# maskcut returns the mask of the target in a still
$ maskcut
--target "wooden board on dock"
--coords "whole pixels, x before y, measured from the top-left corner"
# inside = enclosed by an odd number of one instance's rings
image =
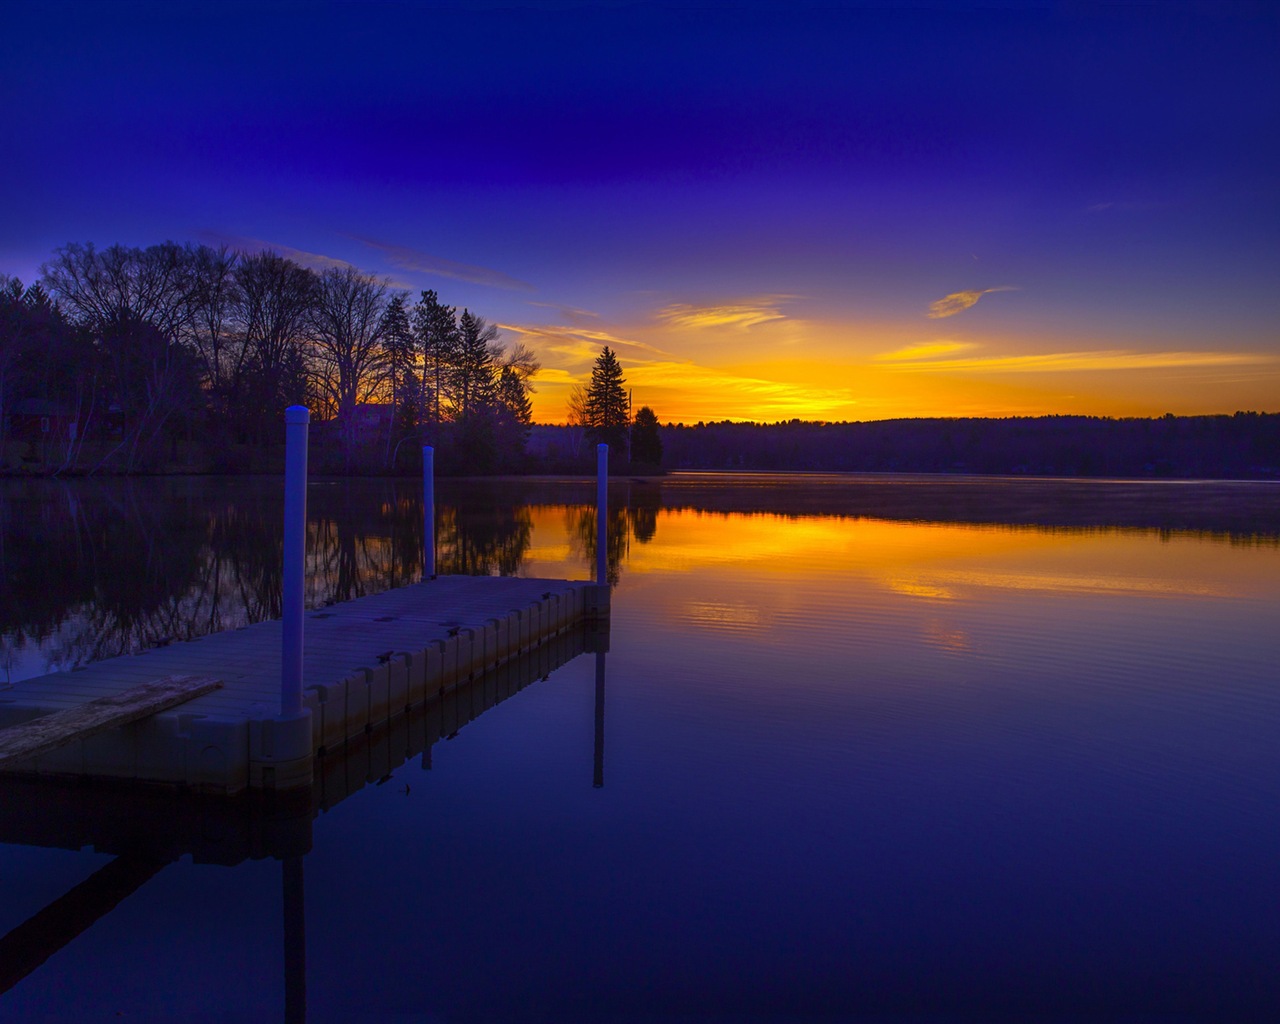
[[[24,724],[0,730],[0,770],[32,759],[60,747],[174,707],[221,687],[221,681],[212,677],[192,675],[171,675],[131,687],[123,691],[96,699],[79,706],[40,717]]]

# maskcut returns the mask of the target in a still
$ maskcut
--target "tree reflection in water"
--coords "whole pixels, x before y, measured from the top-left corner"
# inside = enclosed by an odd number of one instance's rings
[[[0,593],[0,631],[10,678],[54,671],[278,617],[281,613],[283,496],[278,478],[189,478],[0,482],[0,566],[7,584]],[[420,484],[410,480],[313,481],[308,490],[308,607],[319,607],[419,581],[422,577],[423,523]],[[532,546],[537,508],[564,510],[573,561],[589,577],[596,549],[593,488],[573,482],[444,481],[437,486],[436,561],[438,574],[515,575],[521,572]],[[609,516],[609,579],[616,584],[632,536],[644,543],[655,535],[659,505],[658,488],[644,488],[639,499],[619,490]]]
[[[661,507],[661,491],[655,487],[611,487],[607,512],[607,571],[609,585],[616,586],[620,579],[621,567],[629,551],[632,537],[639,543],[648,543],[656,535],[658,513]],[[590,567],[596,564],[597,546],[597,517],[593,506],[572,505],[566,508],[566,530],[572,541],[574,557]]]
[[[521,568],[531,543],[533,531],[533,519],[530,507],[512,504],[468,509],[450,505],[439,507],[436,518],[437,534],[436,560],[438,573],[469,575],[516,575]]]
[[[280,616],[283,491],[279,477],[0,481],[0,683],[274,618]],[[617,584],[633,538],[640,545],[654,539],[662,510],[806,517],[1002,524],[1019,528],[1191,531],[1239,544],[1273,546],[1280,542],[1274,485],[1220,482],[1193,486],[1128,482],[911,478],[681,474],[656,481],[617,479],[610,482],[607,564],[610,584]],[[437,483],[436,562],[439,574],[515,575],[524,571],[537,529],[563,530],[568,543],[567,563],[551,572],[591,579],[596,561],[595,484],[591,479],[532,479],[442,480]],[[308,488],[308,606],[315,608],[421,580],[423,552],[421,486],[417,480],[314,480]]]
[[[0,625],[7,653],[40,647],[39,665],[25,665],[26,674],[67,669],[92,661],[278,617],[281,607],[282,492],[276,479],[246,481],[136,480],[8,484],[0,488],[0,567],[7,584],[0,594]],[[411,486],[388,480],[316,485],[309,489],[308,605],[314,607],[402,585],[421,579],[422,541],[421,499]],[[528,511],[498,508],[479,525],[451,513],[440,526],[442,549],[462,554],[442,562],[442,572],[515,571],[530,540]]]

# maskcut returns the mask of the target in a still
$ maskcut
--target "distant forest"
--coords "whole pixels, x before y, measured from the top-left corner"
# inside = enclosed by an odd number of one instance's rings
[[[910,419],[830,424],[795,421],[770,425],[719,423],[664,427],[661,434],[668,468],[768,470],[949,473],[1198,478],[1280,478],[1280,414],[1238,412],[1233,415],[1117,419],[1093,417]]]
[[[659,429],[665,469],[722,470],[1004,474],[1015,475],[1155,478],[1280,479],[1280,414],[1238,412],[1233,415],[1118,419],[1070,416],[995,419],[969,418],[902,419],[855,423],[821,423],[796,420],[772,424],[729,422],[667,425]],[[561,427],[535,427],[530,445],[542,459],[558,466],[581,444],[578,430]]]

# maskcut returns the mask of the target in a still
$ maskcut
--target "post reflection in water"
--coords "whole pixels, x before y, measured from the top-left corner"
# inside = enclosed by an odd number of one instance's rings
[[[132,853],[117,857],[36,914],[0,938],[0,995],[6,993],[149,881],[168,863]]]
[[[302,855],[287,856],[282,862],[285,1002],[285,1024],[305,1024],[307,995],[306,968],[305,895]]]
[[[597,650],[595,657],[595,691],[594,714],[594,759],[593,788],[602,788],[604,784],[604,737],[606,654],[604,650]]]

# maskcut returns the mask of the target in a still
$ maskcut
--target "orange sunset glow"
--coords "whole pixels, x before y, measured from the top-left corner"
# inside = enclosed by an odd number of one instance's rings
[[[1261,345],[1243,343],[1229,349],[1195,348],[1191,339],[1176,338],[1162,344],[1147,338],[1016,336],[955,329],[941,334],[933,317],[922,314],[914,322],[862,324],[803,319],[800,301],[782,307],[743,303],[657,312],[648,322],[622,326],[544,327],[504,324],[505,329],[539,351],[543,364],[533,401],[537,422],[564,423],[569,388],[588,379],[592,362],[606,344],[618,353],[637,407],[649,404],[665,423],[730,419],[769,422],[794,418],[831,421],[948,416],[1028,416],[1062,414],[1111,416],[1202,415],[1242,409],[1271,410],[1280,386],[1280,357]]]

